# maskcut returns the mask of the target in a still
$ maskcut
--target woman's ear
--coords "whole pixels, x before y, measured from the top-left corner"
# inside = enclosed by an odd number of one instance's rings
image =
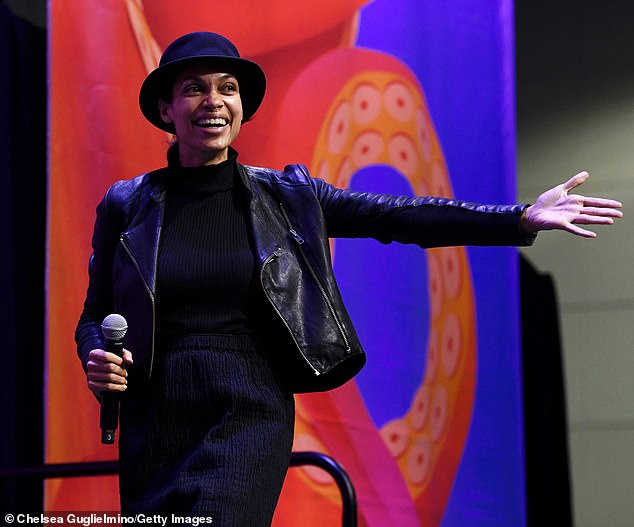
[[[162,120],[166,123],[172,123],[173,121],[170,115],[169,108],[170,110],[169,104],[162,100],[158,101],[159,108],[159,112]]]

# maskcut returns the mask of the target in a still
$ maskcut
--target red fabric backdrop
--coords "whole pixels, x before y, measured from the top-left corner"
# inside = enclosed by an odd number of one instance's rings
[[[116,449],[99,443],[98,406],[87,389],[84,375],[74,355],[73,333],[87,287],[87,266],[95,207],[110,183],[164,165],[167,137],[143,120],[137,105],[138,89],[147,72],[155,65],[161,50],[178,35],[195,30],[217,30],[232,39],[246,56],[260,63],[267,73],[269,87],[264,104],[254,121],[245,125],[237,146],[242,162],[277,167],[288,161],[305,162],[317,176],[345,187],[356,170],[374,164],[393,165],[418,194],[452,195],[450,180],[421,87],[409,69],[392,56],[353,47],[362,0],[323,0],[319,2],[245,1],[221,6],[201,0],[180,3],[159,0],[143,3],[139,0],[51,0],[51,120],[48,308],[48,367],[46,460],[50,462],[115,459]],[[467,438],[473,403],[476,350],[473,298],[469,266],[464,249],[428,251],[429,281],[432,311],[427,373],[406,414],[377,429],[354,381],[333,392],[298,397],[296,449],[324,451],[342,462],[353,478],[359,497],[361,525],[439,525]],[[341,511],[335,484],[316,469],[291,469],[276,518],[277,525],[336,525]],[[46,491],[46,510],[118,510],[115,476],[49,481]]]

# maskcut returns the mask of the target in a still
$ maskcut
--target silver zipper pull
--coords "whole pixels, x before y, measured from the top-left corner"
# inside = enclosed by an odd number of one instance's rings
[[[304,242],[304,240],[298,232],[293,229],[289,229],[291,230],[289,231],[291,235],[297,244],[302,245]]]

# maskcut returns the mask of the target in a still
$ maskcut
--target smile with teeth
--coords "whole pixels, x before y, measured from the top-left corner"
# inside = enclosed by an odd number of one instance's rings
[[[228,119],[224,118],[203,118],[195,121],[196,125],[201,127],[206,128],[222,127],[228,125]]]

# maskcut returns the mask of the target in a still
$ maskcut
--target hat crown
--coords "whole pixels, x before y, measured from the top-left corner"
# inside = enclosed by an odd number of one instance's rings
[[[226,38],[221,35],[210,32],[195,32],[184,35],[175,40],[167,47],[162,55],[159,65],[163,66],[167,64],[189,58],[198,57],[221,57],[240,58],[237,48]]]

